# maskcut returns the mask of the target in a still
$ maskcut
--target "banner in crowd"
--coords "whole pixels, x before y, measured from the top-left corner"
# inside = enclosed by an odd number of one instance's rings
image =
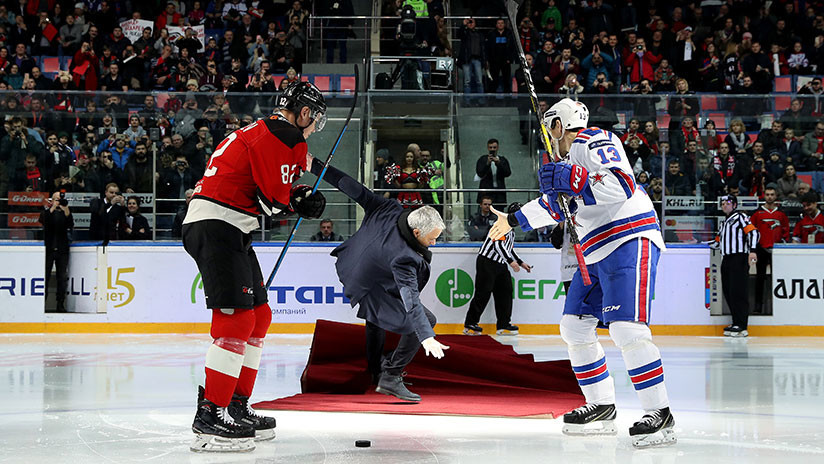
[[[42,227],[39,221],[40,213],[24,213],[10,212],[8,215],[8,227],[12,228],[31,227]]]
[[[672,210],[703,210],[704,205],[702,197],[696,196],[673,196],[667,195],[665,198],[665,211]]]
[[[824,325],[824,272],[822,272],[822,262],[824,262],[824,249],[819,246],[795,245],[776,245],[773,251],[772,261],[773,283],[773,324]]]
[[[36,191],[29,192],[25,191],[19,192],[10,191],[8,194],[8,205],[13,206],[21,206],[42,207],[49,196],[48,192],[34,192]]]
[[[183,28],[175,26],[166,26],[169,33],[169,40],[173,45],[177,53],[177,45],[174,45],[176,41],[185,38],[185,29],[191,28],[195,31],[197,39],[201,42],[201,45],[204,49],[206,44],[205,37],[205,25],[199,25],[195,26],[188,26]]]
[[[143,30],[148,27],[153,30],[154,23],[152,21],[139,19],[131,19],[120,23],[123,33],[130,41],[132,43],[141,38]]]

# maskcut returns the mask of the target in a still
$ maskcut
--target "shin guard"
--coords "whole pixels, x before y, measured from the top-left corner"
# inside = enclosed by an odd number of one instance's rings
[[[646,411],[650,411],[669,407],[668,397],[664,381],[663,367],[659,350],[652,341],[651,332],[645,323],[617,321],[610,324],[610,335],[620,349],[631,380],[639,398],[642,408]]]
[[[207,352],[205,370],[206,376],[204,397],[221,408],[229,405],[241,372],[246,352],[247,341],[254,327],[254,314],[247,310],[236,310],[228,313],[224,310],[215,309],[213,313],[211,333],[214,341]]]
[[[263,341],[266,334],[271,323],[271,310],[268,304],[265,303],[256,307],[254,311],[255,319],[255,325],[250,337],[247,342],[245,354],[242,364],[242,369],[234,392],[241,396],[250,397],[254,386],[260,363],[262,354]]]

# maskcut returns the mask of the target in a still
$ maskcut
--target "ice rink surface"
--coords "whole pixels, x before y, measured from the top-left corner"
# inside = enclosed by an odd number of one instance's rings
[[[259,443],[255,452],[242,454],[198,454],[188,451],[198,383],[202,382],[204,354],[211,340],[205,335],[172,335],[0,334],[0,462],[7,463],[413,463],[503,463],[552,462],[660,464],[679,463],[824,463],[824,339],[790,337],[735,339],[704,337],[655,337],[661,349],[678,438],[676,446],[635,451],[626,430],[642,414],[619,353],[607,338],[602,337],[618,396],[618,437],[582,438],[562,436],[560,420],[294,412],[263,412],[278,417],[278,435],[275,441]],[[303,335],[268,336],[253,401],[272,399],[297,393],[312,337]],[[520,353],[534,353],[538,360],[567,358],[561,339],[551,336],[503,337]],[[372,448],[354,448],[356,439],[371,439]]]

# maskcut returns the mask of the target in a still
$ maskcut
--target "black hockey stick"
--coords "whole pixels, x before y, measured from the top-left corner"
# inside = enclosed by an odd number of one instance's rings
[[[312,194],[317,191],[322,180],[343,136],[347,129],[357,104],[359,80],[359,72],[356,64],[354,68],[355,78],[355,87],[353,99],[348,115],[342,128],[326,160],[322,171],[313,185]],[[285,255],[291,244],[298,228],[302,222],[303,217],[298,217],[284,246],[281,251],[277,261],[267,280],[266,286],[267,292],[271,285],[277,272],[284,261]],[[311,171],[311,165],[307,168]]]
[[[548,154],[547,159],[541,160],[546,164],[553,161],[553,153],[548,130],[544,124],[542,116],[539,111],[537,95],[529,68],[521,42],[516,21],[519,4],[516,0],[504,0],[518,51],[525,82],[529,91],[531,104],[541,130],[541,139]],[[573,245],[584,285],[591,285],[591,280],[584,259],[580,242],[573,220],[569,212],[568,197],[562,193],[558,202],[566,219],[566,228],[570,235],[570,243]]]

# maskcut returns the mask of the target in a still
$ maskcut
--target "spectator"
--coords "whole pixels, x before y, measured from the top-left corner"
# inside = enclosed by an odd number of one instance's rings
[[[290,25],[287,34],[287,42],[293,47],[294,61],[294,66],[298,71],[302,71],[302,65],[305,61],[307,38],[304,28],[305,22],[301,20],[299,14],[292,14],[291,16],[287,16],[290,20]],[[300,11],[305,13],[305,9]],[[294,3],[298,5],[299,1]]]
[[[123,35],[122,28],[119,26],[115,26],[111,34],[104,41],[105,45],[109,47],[113,56],[117,57],[121,57],[127,45],[131,45],[131,41]]]
[[[786,56],[778,44],[771,44],[771,52],[769,56],[770,62],[770,72],[775,76],[789,75],[789,65]]]
[[[695,128],[694,119],[690,116],[683,116],[681,123],[681,127],[674,132],[670,132],[670,140],[673,153],[677,156],[683,155],[686,151],[687,145],[690,141],[694,141],[700,144],[701,142],[700,132]]]
[[[656,216],[658,219],[660,225],[664,214],[662,210],[663,200],[663,185],[662,178],[653,176],[650,180],[649,189],[649,195],[654,207],[656,211]]]
[[[98,147],[98,154],[105,150],[111,154],[114,162],[118,169],[123,170],[134,151],[129,145],[126,135],[122,134],[118,134],[112,135],[110,134],[107,139],[103,140]]]
[[[310,237],[310,241],[331,242],[338,242],[343,241],[343,237],[335,233],[333,229],[333,221],[327,218],[321,220],[319,226],[319,231],[315,234]]]
[[[737,89],[737,93],[741,95],[735,102],[735,111],[739,116],[748,131],[756,131],[760,129],[760,117],[764,109],[764,97],[758,95],[758,90],[754,85],[753,77],[747,73],[743,77],[741,86]]]
[[[611,71],[613,60],[611,56],[601,54],[599,46],[595,44],[591,53],[582,59],[581,65],[582,69],[587,73],[584,83],[587,88],[594,88],[598,82],[608,82],[612,80]],[[597,81],[598,73],[604,73],[604,81]]]
[[[154,170],[148,157],[147,148],[143,142],[139,142],[135,145],[134,154],[127,162],[124,170],[126,193],[148,193],[152,192],[155,178]]]
[[[139,212],[140,204],[140,196],[131,196],[126,201],[126,207],[127,211],[121,225],[120,238],[124,240],[150,240],[152,236],[149,224],[148,219]]]
[[[764,191],[767,184],[774,182],[766,168],[763,152],[753,155],[753,163],[751,167],[751,171],[744,179],[741,185],[746,191],[747,195],[756,197],[760,199],[764,199]],[[756,142],[755,146],[760,146],[760,142]]]
[[[471,241],[483,241],[487,237],[489,230],[496,220],[496,216],[490,212],[493,202],[491,196],[484,194],[479,199],[479,211],[471,217],[467,225],[467,232]]]
[[[789,199],[798,199],[798,191],[801,184],[801,181],[796,174],[796,169],[791,163],[785,167],[783,176],[777,180],[777,187],[776,191],[779,200],[783,201]]]
[[[642,120],[652,120],[656,119],[657,111],[655,106],[659,99],[653,95],[653,87],[649,79],[642,79],[639,83],[632,87],[631,93],[637,94],[639,96],[634,99],[634,115]]]
[[[738,85],[739,80],[742,75],[738,46],[732,42],[726,43],[726,52],[723,61],[724,90],[727,92],[732,92]]]
[[[506,205],[506,183],[505,179],[511,175],[511,171],[509,163],[506,157],[498,155],[499,148],[499,144],[498,140],[493,138],[487,141],[487,154],[480,156],[476,163],[476,178],[479,182],[479,188],[487,191],[492,190],[492,192],[479,192],[477,199],[480,204],[482,196],[489,196],[494,200],[493,203],[497,205]]]
[[[806,135],[801,145],[801,153],[807,170],[815,170],[817,166],[822,165],[822,160],[824,160],[824,121],[819,121],[816,125],[814,131]]]
[[[339,46],[339,53],[340,63],[347,63],[347,49],[346,40],[350,37],[355,37],[352,28],[354,20],[348,19],[327,19],[323,21],[322,27],[324,27],[326,38],[324,46],[327,52],[326,57],[326,63],[333,63],[335,48]],[[325,0],[318,6],[323,16],[349,17],[354,16],[354,8],[351,0]]]
[[[755,314],[763,314],[764,288],[767,281],[767,266],[772,266],[772,251],[774,243],[786,243],[790,241],[789,232],[789,221],[787,215],[781,210],[776,202],[777,196],[776,189],[772,187],[766,187],[764,197],[765,203],[751,215],[752,225],[756,227],[760,236],[756,252],[757,259],[756,274]]]
[[[528,17],[523,17],[520,22],[518,33],[523,49],[526,54],[534,56],[540,49],[541,39],[538,32],[534,27],[532,20]]]
[[[746,337],[749,312],[749,301],[746,283],[749,275],[748,266],[757,262],[755,251],[759,238],[757,229],[751,224],[748,216],[744,213],[737,210],[737,198],[733,195],[728,195],[722,198],[721,207],[726,216],[715,239],[711,244],[712,248],[720,249],[723,257],[721,267],[723,296],[729,307],[732,315],[732,324],[724,329],[724,335],[735,337]]]
[[[745,131],[745,127],[743,121],[740,119],[733,119],[730,124],[730,131],[726,136],[725,141],[730,147],[730,148],[736,157],[743,155],[746,155],[748,150],[752,146]]]
[[[718,133],[714,120],[707,119],[704,127],[700,132],[702,147],[704,151],[709,153],[717,151],[720,144],[724,141],[724,136]]]
[[[140,117],[136,114],[131,114],[129,117],[129,127],[122,133],[127,139],[129,143],[136,143],[141,139],[147,136],[146,131],[140,125]]]
[[[584,87],[578,83],[577,74],[569,74],[565,77],[564,84],[557,90],[561,97],[568,98],[576,101],[579,99],[579,95],[584,91]],[[607,82],[596,82],[599,87],[606,91],[612,83]],[[604,79],[603,74],[601,74],[603,80]]]
[[[580,73],[580,68],[578,59],[572,56],[570,47],[564,47],[560,55],[556,57],[549,71],[549,78],[554,84],[554,89],[556,93],[565,85],[567,76],[572,74],[576,75]]]
[[[795,97],[791,102],[790,107],[780,118],[779,120],[785,128],[792,128],[796,134],[802,134],[806,133],[809,119],[802,110],[802,101]]]
[[[761,130],[756,140],[762,142],[765,151],[769,153],[775,150],[778,150],[784,135],[781,121],[773,121],[770,129],[765,129]]]
[[[644,126],[643,135],[652,152],[655,154],[657,154],[659,150],[659,140],[660,136],[659,129],[655,121],[653,120],[648,120],[642,125]]]
[[[753,41],[750,53],[742,57],[741,62],[741,68],[745,75],[750,75],[753,80],[753,85],[755,92],[764,94],[772,91],[772,81],[773,77],[770,71],[770,59],[762,50],[760,41]]]
[[[655,55],[647,50],[643,39],[638,39],[630,51],[624,58],[624,65],[627,69],[629,77],[630,83],[634,84],[638,83],[643,79],[647,79],[651,81],[654,79],[654,66],[658,64],[662,58],[660,55]]]
[[[795,132],[793,128],[787,127],[783,132],[784,135],[779,144],[778,151],[783,162],[787,164],[798,164],[801,160],[801,145],[795,136]]]
[[[718,172],[711,166],[709,158],[705,157],[698,158],[696,175],[697,183],[696,187],[697,193],[704,199],[704,215],[711,215],[715,213],[717,198],[724,193],[724,184]]]
[[[46,134],[45,158],[43,160],[43,168],[47,176],[50,180],[54,180],[58,173],[68,172],[70,166],[74,165],[74,154],[70,148],[58,142],[58,135],[53,131]]]
[[[155,30],[162,30],[168,26],[173,26],[178,25],[181,18],[181,14],[177,12],[175,2],[169,1],[166,5],[164,10],[157,18],[155,22]]]
[[[97,198],[93,199],[90,205],[91,220],[90,223],[89,233],[92,240],[103,240],[104,247],[111,240],[117,240],[119,237],[119,231],[124,220],[125,214],[125,202],[116,183],[110,183],[105,186],[104,194],[102,198]]]
[[[126,92],[129,88],[127,84],[119,72],[119,63],[114,62],[109,65],[109,71],[104,76],[100,82],[100,89],[104,91],[121,91]]]
[[[798,90],[799,97],[803,103],[803,111],[806,116],[821,116],[824,111],[824,88],[822,85],[821,78],[817,77],[814,77]]]
[[[270,46],[272,64],[274,72],[279,73],[284,73],[290,68],[295,66],[295,49],[291,43],[287,40],[287,34],[283,31],[278,31]]]
[[[482,33],[476,29],[476,21],[472,18],[468,18],[463,20],[463,25],[458,34],[458,37],[461,42],[461,46],[458,57],[458,61],[462,68],[463,78],[463,90],[465,94],[478,93],[483,93],[482,77],[483,67],[486,62],[486,52],[485,48],[486,44]]]
[[[506,23],[504,19],[500,18],[496,20],[495,29],[491,31],[487,38],[486,50],[488,51],[487,60],[487,65],[491,78],[491,86],[489,91],[495,93],[502,92],[509,93],[511,86],[511,65],[512,59],[515,54],[515,46],[513,42],[511,31],[506,27]]]
[[[708,92],[720,92],[723,85],[721,69],[722,60],[714,43],[710,42],[707,46],[700,62],[698,71],[701,84],[701,90]]]
[[[23,167],[25,158],[28,154],[32,154],[36,160],[42,157],[44,152],[43,145],[32,135],[28,131],[25,126],[23,119],[15,115],[9,122],[10,131],[0,140],[0,160],[5,161],[10,168]]]
[[[681,126],[684,119],[689,118],[694,122],[699,112],[699,101],[694,92],[689,90],[689,85],[686,79],[681,78],[676,81],[676,92],[670,97],[667,110],[671,117],[669,128],[670,132],[675,131]],[[673,150],[677,152],[674,146]]]
[[[642,172],[650,169],[649,160],[651,153],[649,147],[645,144],[643,144],[640,137],[635,134],[627,139],[627,143],[624,145],[624,149],[631,167],[632,167],[634,174],[638,174]]]
[[[189,204],[191,200],[194,193],[194,189],[189,189],[184,192],[185,198],[185,203],[178,210],[176,214],[173,222],[172,233],[172,237],[177,238],[182,238],[182,230],[183,222],[185,218],[188,211]]]
[[[769,157],[766,161],[766,169],[769,174],[769,179],[776,180],[782,177],[784,172],[784,164],[781,158],[781,156],[778,150],[774,150],[770,152]]]
[[[41,211],[39,221],[44,231],[44,244],[46,249],[45,272],[45,288],[48,289],[53,267],[56,267],[57,284],[56,289],[56,312],[66,312],[65,303],[65,297],[67,293],[70,236],[70,232],[73,228],[73,218],[64,193],[55,191],[45,204],[45,209]]]
[[[803,213],[801,219],[797,222],[793,231],[793,243],[824,243],[824,216],[822,216],[817,205],[818,197],[816,193],[809,191],[801,196],[800,200],[803,206]]]
[[[79,50],[75,54],[69,66],[69,70],[72,74],[74,78],[74,85],[80,90],[94,91],[98,89],[98,73],[99,61],[97,53],[87,40],[84,39]],[[90,30],[97,30],[93,26]]]
[[[679,161],[675,160],[671,160],[668,164],[668,170],[665,182],[667,195],[684,196],[694,195],[694,191],[690,179],[681,172],[681,165]]]
[[[194,187],[195,183],[198,179],[195,179],[189,164],[185,156],[181,153],[177,153],[174,160],[172,167],[166,169],[161,175],[160,181],[164,198],[185,199],[185,191]]]
[[[81,43],[83,32],[83,24],[76,24],[74,15],[68,14],[65,19],[65,23],[61,26],[59,31],[58,42],[62,48],[62,54],[68,56],[73,56],[77,50]]]
[[[808,74],[810,71],[810,64],[806,54],[803,49],[802,43],[797,41],[793,44],[792,51],[787,60],[790,74]]]
[[[292,18],[293,16],[297,16],[298,20],[301,25],[305,25],[309,17],[309,12],[302,7],[301,1],[295,0],[292,4],[292,8],[286,12],[286,18]]]
[[[672,92],[675,88],[676,75],[673,67],[669,64],[669,60],[663,57],[655,72],[654,77],[655,82],[654,89],[659,92]]]
[[[692,27],[688,26],[676,32],[674,48],[674,59],[675,69],[678,75],[690,81],[695,81],[699,65],[698,49],[693,40],[693,31]]]

